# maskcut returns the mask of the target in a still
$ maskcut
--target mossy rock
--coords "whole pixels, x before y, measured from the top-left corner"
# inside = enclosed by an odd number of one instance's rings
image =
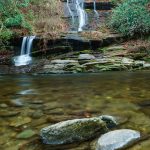
[[[116,125],[116,123],[111,117],[103,116],[105,117],[101,116],[100,117],[88,118],[78,119],[70,120],[58,123],[47,127],[42,129],[40,133],[42,139],[45,144],[58,145],[63,144],[67,144],[76,142],[80,142],[88,140],[93,138],[108,131],[108,128],[111,126]]]

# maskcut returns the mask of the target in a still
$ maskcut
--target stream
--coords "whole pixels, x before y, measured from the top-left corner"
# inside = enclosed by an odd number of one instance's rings
[[[105,114],[120,117],[122,122],[118,128],[128,128],[140,131],[144,135],[150,134],[150,91],[149,93],[150,86],[149,82],[150,80],[149,71],[145,71],[141,72],[109,72],[97,74],[56,75],[22,75],[4,76],[0,76],[0,115],[0,150],[41,150],[54,149],[52,148],[45,148],[40,142],[36,144],[33,142],[30,143],[34,138],[39,137],[39,133],[40,129],[54,123],[70,119],[98,116]],[[82,144],[75,145],[73,148],[68,146],[62,149],[78,150],[94,150],[93,145],[93,140]],[[28,131],[28,135],[22,135],[22,131]]]

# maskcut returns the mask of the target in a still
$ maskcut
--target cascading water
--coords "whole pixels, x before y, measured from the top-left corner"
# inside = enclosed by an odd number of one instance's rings
[[[76,7],[78,15],[79,20],[79,24],[78,31],[83,31],[83,27],[87,24],[87,15],[84,9],[84,0],[76,0]]]
[[[21,53],[20,56],[16,56],[14,59],[14,62],[15,66],[19,66],[28,65],[32,62],[32,57],[30,55],[32,47],[33,40],[35,39],[35,36],[30,36],[28,37],[24,37],[22,43],[21,49]]]
[[[83,28],[87,25],[88,21],[88,16],[84,8],[84,2],[86,1],[82,0],[66,0],[65,10],[67,18],[68,17],[72,19],[70,19],[71,21],[71,31],[83,31]]]
[[[99,18],[99,13],[97,12],[96,5],[96,0],[93,0],[94,11],[95,13],[96,18]]]
[[[72,11],[70,7],[70,2],[69,0],[67,0],[67,7],[69,12],[71,16],[72,22],[72,26],[74,26],[75,21],[75,17],[73,12]],[[71,1],[72,4],[74,2],[72,1]]]

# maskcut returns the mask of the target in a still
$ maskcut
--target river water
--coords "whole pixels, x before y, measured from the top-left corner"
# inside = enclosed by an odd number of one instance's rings
[[[97,116],[104,114],[120,117],[122,124],[117,128],[128,128],[138,130],[144,135],[150,134],[150,74],[149,70],[144,72],[109,72],[97,74],[87,74],[65,75],[27,75],[5,76],[0,76],[0,149],[3,150],[25,150],[42,150],[55,149],[51,147],[45,148],[40,142],[34,142],[39,133],[40,129],[46,126],[60,121],[77,118]],[[92,142],[85,142],[87,143],[70,146],[66,146],[63,150],[67,149],[74,150],[94,150]],[[21,136],[20,133],[29,130],[31,135],[28,137]],[[61,150],[61,147],[57,148]],[[146,150],[146,148],[142,149]]]

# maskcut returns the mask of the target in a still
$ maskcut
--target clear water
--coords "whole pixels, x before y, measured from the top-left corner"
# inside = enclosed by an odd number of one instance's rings
[[[45,75],[35,76],[37,75],[29,76],[24,75],[16,76],[0,76],[0,135],[0,149],[3,150],[24,150],[50,150],[56,148],[46,147],[39,142],[33,139],[40,136],[38,136],[40,129],[48,125],[64,120],[87,117],[98,116],[104,114],[112,115],[121,117],[123,123],[117,128],[128,128],[138,130],[143,134],[150,134],[150,72],[108,72],[110,73],[92,74],[64,75]],[[64,147],[61,146],[56,149],[85,150],[94,150],[93,142],[89,141],[82,144],[68,145]],[[32,129],[37,134],[31,138],[25,140],[21,139],[17,139],[17,135],[26,129]],[[147,150],[144,148],[140,150]]]

